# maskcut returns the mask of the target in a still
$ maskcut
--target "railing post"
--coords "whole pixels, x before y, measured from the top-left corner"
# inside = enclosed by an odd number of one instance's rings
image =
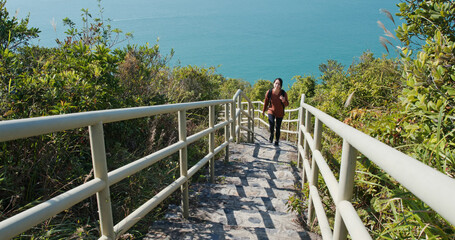
[[[303,125],[304,118],[305,118],[303,105],[304,103],[305,96],[306,95],[302,94],[301,100],[299,108],[298,126],[297,127],[298,133],[298,137],[297,150],[299,146],[302,146],[303,138],[301,126]],[[301,160],[302,158],[300,152],[298,155],[297,163],[297,167],[300,167]],[[303,178],[301,179],[304,179],[304,171],[303,174]]]
[[[213,105],[209,107],[209,128],[213,129],[215,124],[215,106]],[[215,181],[215,161],[214,163],[215,158],[213,155],[212,158],[211,157],[209,165],[210,171],[210,179],[211,183],[214,183]],[[214,153],[215,145],[215,132],[211,132],[209,135],[209,153]]]
[[[305,165],[304,161],[309,161],[309,152],[310,150],[308,142],[305,136],[303,136],[303,145],[302,167],[303,171],[302,172],[302,189],[304,185],[306,180],[305,179]],[[312,113],[307,110],[305,110],[305,122],[304,133],[308,133],[308,134],[312,131],[310,131],[312,123],[311,121]],[[308,200],[309,204],[310,204],[312,200],[310,194]],[[309,180],[313,176],[306,176]],[[314,166],[310,166],[310,170],[311,170],[315,167]],[[311,186],[311,183],[309,183],[309,186]]]
[[[257,117],[258,119],[257,124],[257,128],[260,128],[260,120],[259,122],[260,114],[261,114],[258,110],[258,116]],[[260,110],[260,103],[257,103],[257,108],[256,109]]]
[[[97,196],[97,201],[99,212],[101,234],[109,239],[114,239],[115,235],[113,226],[113,222],[111,202],[109,186],[108,181],[108,172],[106,158],[104,137],[102,121],[96,124],[89,126],[89,132],[93,166],[94,170],[94,177],[100,179],[104,181],[105,185],[104,189],[96,194]]]
[[[357,150],[350,145],[348,141],[344,139],[343,141],[343,145],[341,161],[339,181],[338,188],[338,197],[337,201],[340,202],[345,200],[350,202],[352,198],[353,192],[356,163]],[[334,240],[343,240],[347,238],[347,230],[344,222],[338,209],[336,210],[333,237]]]
[[[258,114],[258,125],[257,125],[259,129],[261,127],[261,123],[259,119],[261,119],[263,115],[262,114],[262,110],[261,105],[262,104],[258,103],[258,111],[259,109]]]
[[[247,115],[248,126],[248,130],[251,130],[252,129],[251,122],[251,118],[250,120],[251,114],[251,107],[248,101],[247,106],[247,111],[249,115],[248,117]],[[250,131],[248,131],[247,134],[248,138],[247,138],[250,143],[252,142],[252,137],[251,137],[252,135]]]
[[[236,139],[236,123],[235,125],[236,120],[235,118],[236,110],[235,105],[236,103],[234,98],[233,100],[230,104],[231,109],[230,120],[232,120],[232,123],[230,125],[231,136],[233,139],[233,143]]]
[[[319,151],[321,150],[322,130],[322,122],[318,119],[316,117],[315,121],[314,136],[314,150],[318,150]],[[312,170],[311,176],[309,176],[309,185],[318,188],[318,186],[319,166],[318,168],[314,155],[312,158],[311,170]],[[310,198],[310,200],[308,206],[308,222],[312,224],[314,217],[314,208],[312,199]],[[310,196],[313,195],[310,192]]]
[[[229,160],[229,141],[230,137],[229,124],[225,126],[225,142],[227,142],[228,143],[225,149],[225,162],[226,164]],[[225,121],[229,121],[230,118],[229,103],[226,103],[225,106]]]
[[[255,142],[254,141],[254,127],[255,129],[254,122],[255,118],[254,117],[254,106],[252,103],[251,106],[252,104],[251,109],[251,114],[250,114],[252,118],[252,130],[251,143]]]
[[[305,118],[304,133],[306,133],[310,134],[311,132],[310,130],[312,126],[311,127],[312,123],[311,121],[312,113],[307,110],[305,110]],[[303,161],[307,160],[305,159],[309,160],[309,151],[310,151],[308,142],[305,135],[301,138],[303,138],[303,148],[302,163],[303,165]],[[304,183],[305,179],[302,179],[302,184]],[[306,176],[309,177],[311,176]]]
[[[286,134],[286,141],[289,141],[289,134],[290,126],[290,122],[287,122],[287,128],[288,132]],[[288,121],[292,120],[291,119],[291,112],[287,112],[289,113],[288,116]]]
[[[240,108],[239,114],[237,118],[238,129],[237,132],[237,142],[239,145],[241,138],[240,140],[241,136],[240,134],[241,130],[240,128],[241,124],[241,120],[242,112],[243,108],[242,110],[241,100],[241,96],[239,95],[237,101],[237,105],[239,110]]]
[[[180,141],[186,142],[187,138],[186,119],[186,110],[182,110],[178,112],[178,115],[179,138]],[[189,217],[189,208],[188,181],[184,181],[186,182],[181,186],[182,201],[182,211],[184,219]],[[180,174],[182,176],[187,176],[187,148],[185,145],[185,147],[179,150],[179,154]]]
[[[312,127],[312,123],[311,121],[312,113],[307,110],[306,109],[305,118],[305,132],[307,133],[311,133],[310,131]],[[304,154],[303,158],[305,159],[306,157],[308,160],[309,154],[309,150],[310,150],[309,146],[308,141],[304,140]],[[305,135],[304,138],[305,140]]]

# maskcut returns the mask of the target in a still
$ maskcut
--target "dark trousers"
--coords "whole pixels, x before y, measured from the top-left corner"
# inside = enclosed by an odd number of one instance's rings
[[[269,139],[272,143],[274,135],[274,131],[276,128],[276,141],[278,142],[280,138],[280,131],[281,125],[283,118],[278,118],[271,114],[268,114],[268,119],[270,127],[269,129],[270,131],[270,137]]]

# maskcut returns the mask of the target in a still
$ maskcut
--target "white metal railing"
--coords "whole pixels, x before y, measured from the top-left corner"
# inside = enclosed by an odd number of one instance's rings
[[[299,121],[298,119],[291,119],[291,113],[294,112],[299,111],[299,107],[294,109],[285,109],[285,117],[282,122],[282,123],[287,124],[287,129],[281,129],[281,132],[286,133],[286,139],[288,142],[289,138],[289,134],[292,134],[297,135],[298,133],[298,128],[297,126],[295,131],[290,130],[290,123],[294,124],[295,123],[297,125]],[[265,121],[261,118],[262,110],[264,108],[260,107],[264,105],[265,104],[261,101],[254,101],[253,104],[257,104],[257,108],[256,106],[255,111],[257,113],[257,117],[256,119],[258,123],[258,127],[260,122],[262,124],[266,126],[267,126],[267,130],[270,127],[269,123]],[[286,112],[287,114],[287,119],[286,116]]]
[[[455,179],[448,176],[391,147],[335,119],[323,112],[303,102],[306,96],[302,95],[299,111],[298,167],[301,161],[303,167],[302,176],[302,186],[308,179],[309,189],[308,220],[312,222],[316,214],[323,239],[346,239],[348,232],[352,239],[371,239],[368,231],[360,219],[351,203],[353,192],[357,152],[361,153],[387,173],[452,224],[455,225]],[[343,139],[343,143],[339,179],[336,179],[321,153],[322,133],[322,123]],[[320,173],[336,206],[335,221],[332,232],[318,192],[318,177]],[[312,137],[311,131],[313,121],[315,124]]]
[[[72,129],[85,127],[89,127],[90,140],[94,173],[94,179],[47,201],[0,222],[0,239],[9,239],[20,234],[91,196],[96,194],[97,198],[101,235],[100,239],[115,239],[124,233],[172,193],[181,187],[182,195],[182,207],[184,217],[188,217],[188,180],[203,166],[208,162],[210,166],[210,179],[214,181],[214,156],[222,150],[226,149],[225,162],[228,158],[229,142],[236,140],[240,143],[240,129],[247,130],[248,141],[254,141],[254,122],[253,106],[251,102],[242,91],[238,90],[232,99],[218,100],[132,108],[88,112],[54,116],[4,121],[0,121],[0,142],[35,136]],[[175,112],[178,114],[179,141],[158,151],[110,172],[108,172],[104,142],[103,124]],[[129,215],[114,226],[112,215],[110,192],[110,186],[146,168],[168,156],[179,151],[180,163],[180,177]],[[209,107],[209,128],[191,136],[187,136],[186,125],[186,111],[192,109]],[[209,153],[191,168],[187,170],[187,146],[201,138],[209,135]],[[215,109],[216,105],[225,105],[225,120],[215,125]],[[224,128],[225,142],[215,148],[215,131]],[[248,101],[248,111],[243,111],[241,105],[242,97]],[[246,126],[241,125],[242,114],[249,118]]]

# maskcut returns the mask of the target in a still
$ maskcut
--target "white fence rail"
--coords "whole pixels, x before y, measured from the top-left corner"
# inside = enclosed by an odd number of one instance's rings
[[[309,195],[308,214],[309,222],[312,222],[316,213],[323,239],[346,239],[348,232],[352,239],[371,239],[367,230],[364,226],[351,203],[354,184],[357,151],[361,153],[395,179],[402,185],[442,216],[451,224],[455,226],[455,180],[411,157],[335,119],[323,112],[303,102],[306,96],[302,95],[299,112],[298,167],[302,161],[303,170],[302,175],[302,184],[308,180],[309,186]],[[323,124],[343,139],[343,143],[339,179],[336,179],[321,153],[322,129]],[[335,222],[333,228],[330,227],[318,190],[318,177],[320,173],[336,206]],[[312,126],[313,121],[315,126]]]
[[[78,128],[88,127],[90,136],[94,174],[94,179],[47,201],[0,222],[0,239],[10,239],[20,234],[93,195],[97,196],[101,235],[100,239],[116,239],[130,228],[172,193],[181,187],[182,193],[182,207],[184,216],[188,218],[188,180],[203,166],[208,162],[210,166],[210,179],[214,181],[214,156],[226,148],[226,160],[228,159],[229,147],[229,142],[235,139],[240,143],[240,129],[247,130],[248,141],[253,141],[254,135],[254,106],[242,91],[238,90],[232,99],[218,100],[176,104],[88,112],[54,116],[5,121],[0,122],[0,142],[35,136]],[[107,166],[104,142],[103,124],[176,112],[178,113],[179,141],[158,151],[110,172],[107,171]],[[168,156],[179,151],[180,161],[180,177],[128,216],[114,226],[112,215],[110,192],[110,186],[146,168]],[[186,111],[192,109],[209,107],[209,128],[191,136],[187,136],[186,125]],[[187,146],[201,138],[209,135],[209,153],[191,168],[187,170]],[[224,120],[215,126],[215,106],[224,105],[226,114]],[[224,128],[225,142],[215,148],[215,131]],[[242,111],[241,98],[248,100],[248,112]],[[242,115],[248,116],[247,126],[241,126]]]

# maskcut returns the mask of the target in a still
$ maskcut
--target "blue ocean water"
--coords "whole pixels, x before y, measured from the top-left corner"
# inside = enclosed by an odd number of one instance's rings
[[[162,54],[168,54],[172,48],[175,52],[172,64],[206,66],[217,66],[217,72],[231,78],[241,78],[253,84],[258,79],[272,80],[278,76],[284,79],[285,88],[293,84],[291,78],[296,75],[307,75],[320,76],[318,66],[330,59],[336,60],[347,67],[365,51],[372,51],[377,57],[387,53],[378,40],[384,31],[377,26],[377,20],[381,21],[392,31],[395,27],[379,9],[386,9],[393,13],[399,12],[396,5],[400,0],[284,0],[278,1],[262,0],[143,0],[104,0],[101,4],[104,9],[103,17],[112,19],[111,25],[126,32],[133,32],[134,38],[129,42],[140,45],[146,43],[155,44],[158,38]],[[98,17],[98,2],[94,0],[8,0],[6,6],[12,16],[18,9],[18,17],[22,18],[30,14],[30,25],[41,29],[40,39],[33,42],[43,46],[56,46],[55,39],[65,37],[62,19],[68,17],[81,26],[81,8],[88,9],[94,17]],[[50,22],[56,23],[56,30]]]

